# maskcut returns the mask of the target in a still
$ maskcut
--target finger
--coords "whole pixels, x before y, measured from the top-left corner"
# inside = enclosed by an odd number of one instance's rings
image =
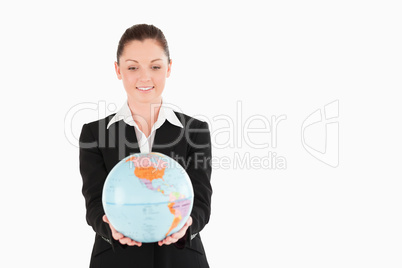
[[[124,236],[124,235],[116,231],[113,232],[112,230],[112,235],[115,240],[119,240],[125,237]]]
[[[119,242],[122,244],[126,244],[128,245],[134,242],[134,241],[127,237],[122,237],[124,238],[119,239]]]
[[[124,237],[125,236],[121,233],[119,233],[109,222],[109,226],[111,230],[113,238],[116,240],[118,240]]]
[[[165,245],[169,245],[173,243],[175,243],[179,240],[175,238],[172,237],[172,236],[168,236],[170,237],[167,237],[163,240],[158,242],[158,243],[160,246]]]
[[[129,243],[128,241],[127,245],[132,246],[136,245],[139,246],[141,245],[141,242],[136,242],[138,241],[132,240],[130,237],[129,239]]]
[[[191,216],[190,216],[187,221],[185,225],[190,226],[192,225],[193,221]]]
[[[189,226],[184,225],[179,231],[171,235],[173,238],[178,239],[182,238],[186,233]]]
[[[119,239],[119,242],[122,244],[126,244],[130,246],[136,246],[140,247],[142,246],[142,242],[140,242],[130,239],[132,238],[126,237],[122,237],[124,238]]]
[[[132,240],[127,244],[130,246],[136,246],[141,247],[142,245],[142,243],[141,242],[137,242],[137,241]]]
[[[171,237],[172,238],[176,240],[178,240],[184,236],[185,232],[179,231],[179,232],[172,234]]]
[[[102,218],[104,222],[108,223],[112,233],[112,237],[116,240],[118,240],[124,237],[124,235],[116,231],[116,230],[110,223],[106,215],[105,214]]]
[[[190,216],[189,218],[181,229],[180,231],[185,230],[183,231],[187,231],[188,228],[190,228],[188,227],[192,225],[192,219]]]
[[[174,239],[170,237],[165,244],[168,245],[175,243],[179,240],[175,239]]]
[[[165,244],[166,242],[166,238],[158,242],[158,245],[161,246]]]
[[[165,239],[164,241],[162,241],[159,245],[159,246],[168,245]]]

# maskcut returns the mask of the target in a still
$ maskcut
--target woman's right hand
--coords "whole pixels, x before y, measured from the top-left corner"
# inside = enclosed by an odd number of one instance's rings
[[[126,244],[130,246],[137,246],[139,247],[143,244],[140,242],[135,241],[130,238],[126,237],[122,234],[117,231],[116,230],[111,224],[108,219],[106,215],[103,216],[103,221],[107,223],[108,223],[112,233],[112,237],[116,240],[118,240],[122,245]]]

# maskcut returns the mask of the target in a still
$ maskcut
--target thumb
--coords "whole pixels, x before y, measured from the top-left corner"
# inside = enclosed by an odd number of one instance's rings
[[[191,226],[193,222],[192,217],[190,216],[187,221],[185,225],[187,226]]]
[[[112,233],[112,235],[114,238],[117,231],[115,229],[111,224],[108,219],[106,215],[105,214],[102,218],[103,221],[107,223],[108,223],[110,229]],[[116,238],[114,239],[118,239],[120,238]]]

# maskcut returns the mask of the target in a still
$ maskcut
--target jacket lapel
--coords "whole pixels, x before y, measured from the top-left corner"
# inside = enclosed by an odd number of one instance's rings
[[[162,126],[156,130],[154,141],[152,148],[152,152],[159,152],[169,156],[174,152],[174,149],[179,142],[183,137],[184,133],[184,128],[181,128],[171,124],[170,122],[166,120]]]
[[[109,143],[107,148],[108,152],[105,156],[108,160],[107,162],[109,170],[121,160],[127,156],[132,154],[139,153],[140,151],[137,140],[135,132],[134,127],[126,124],[123,120],[111,125],[109,129],[107,138]]]
[[[109,143],[107,147],[108,153],[105,153],[106,163],[108,172],[122,159],[132,154],[140,153],[139,147],[135,132],[134,126],[127,125],[124,121],[120,121],[110,126],[107,137]],[[158,152],[164,154],[173,158],[176,153],[175,148],[184,135],[184,129],[171,124],[167,119],[162,126],[156,130],[152,151],[153,152]]]

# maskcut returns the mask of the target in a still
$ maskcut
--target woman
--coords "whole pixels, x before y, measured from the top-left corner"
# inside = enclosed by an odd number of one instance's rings
[[[209,267],[199,233],[209,221],[212,190],[210,182],[211,170],[211,146],[210,135],[207,123],[169,109],[162,99],[165,82],[171,72],[172,61],[169,54],[168,44],[161,30],[152,25],[138,24],[127,29],[121,38],[118,47],[115,68],[118,79],[122,80],[127,96],[127,100],[118,112],[100,120],[84,124],[80,138],[80,170],[83,181],[82,191],[86,202],[86,217],[88,224],[92,226],[96,234],[91,258],[90,267],[173,267],[177,268]],[[157,243],[143,243],[134,241],[115,230],[106,217],[102,205],[102,191],[104,182],[109,172],[120,160],[133,153],[145,153],[150,151],[163,153],[178,161],[186,170],[192,182],[194,191],[194,205],[189,219],[181,230]]]

